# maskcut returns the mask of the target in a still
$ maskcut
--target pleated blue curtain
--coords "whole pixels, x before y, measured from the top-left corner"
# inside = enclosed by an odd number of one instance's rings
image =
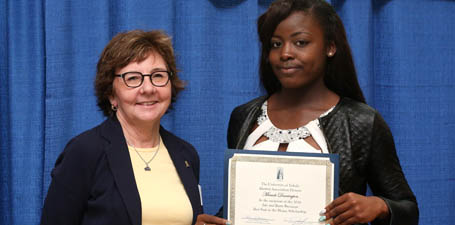
[[[256,32],[256,19],[270,4],[271,0],[140,0],[136,1],[106,0],[93,1],[53,0],[28,1],[24,0],[1,0],[0,8],[0,224],[38,224],[43,200],[50,181],[50,172],[58,155],[71,137],[100,123],[104,118],[97,108],[93,88],[96,63],[103,48],[116,33],[133,29],[160,29],[172,36],[181,78],[187,81],[187,88],[181,93],[173,110],[161,121],[165,127],[193,144],[198,150],[201,160],[201,182],[206,213],[215,213],[222,202],[223,151],[226,147],[226,130],[230,112],[235,106],[262,94],[257,77],[259,48]],[[449,223],[455,219],[452,213],[455,209],[455,159],[453,134],[455,130],[455,83],[454,79],[455,37],[455,2],[447,0],[331,0],[345,25],[353,52],[360,82],[368,103],[379,110],[391,127],[405,174],[418,199],[420,210],[420,225]]]
[[[43,91],[45,87],[45,51],[43,31],[44,25],[42,8],[40,2],[30,2],[26,3],[19,1],[12,1],[2,4],[1,11],[1,61],[1,97],[0,101],[1,117],[1,153],[0,160],[1,164],[0,205],[0,218],[1,224],[35,224],[40,212],[39,208],[42,204],[43,184],[43,154],[45,150],[45,95]]]
[[[443,1],[408,0],[392,1],[332,1],[345,24],[354,55],[360,83],[369,103],[380,111],[392,130],[403,170],[418,200],[420,212],[420,224],[428,224],[449,223],[454,217],[455,201],[455,141],[453,134],[455,127],[454,117],[455,113],[455,64],[455,26],[454,1]]]

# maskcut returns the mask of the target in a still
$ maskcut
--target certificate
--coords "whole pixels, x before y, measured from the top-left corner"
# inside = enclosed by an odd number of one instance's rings
[[[338,154],[330,154],[300,153],[280,152],[235,150],[227,149],[225,156],[225,178],[224,215],[236,225],[274,224],[289,225],[324,224],[318,220],[320,216],[319,212],[337,196],[338,190]]]

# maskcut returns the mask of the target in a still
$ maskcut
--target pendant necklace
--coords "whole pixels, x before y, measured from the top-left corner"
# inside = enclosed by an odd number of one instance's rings
[[[149,163],[155,158],[160,148],[160,146],[161,140],[159,140],[158,148],[157,149],[151,159],[147,161],[145,160],[144,159],[141,155],[136,149],[135,147],[127,142],[128,145],[132,146],[132,147],[137,154],[140,158],[146,165],[147,166],[143,169],[146,171],[151,171],[151,168],[149,167]]]

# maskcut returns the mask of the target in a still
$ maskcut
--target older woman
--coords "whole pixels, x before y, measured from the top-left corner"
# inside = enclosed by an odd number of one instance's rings
[[[183,225],[194,224],[198,215],[203,213],[198,189],[199,171],[199,157],[193,146],[169,132],[160,125],[160,121],[184,86],[177,74],[176,64],[170,38],[162,32],[156,31],[147,32],[136,30],[119,34],[113,38],[105,48],[98,62],[95,86],[98,106],[107,118],[103,123],[73,138],[67,145],[59,157],[52,172],[52,182],[49,188],[42,213],[41,224],[58,225],[80,224],[115,225],[179,224]]]

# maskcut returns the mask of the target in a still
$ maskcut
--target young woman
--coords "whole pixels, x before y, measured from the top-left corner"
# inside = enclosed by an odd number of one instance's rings
[[[387,125],[378,112],[366,104],[358,82],[350,49],[342,22],[331,5],[322,0],[277,0],[258,20],[258,32],[262,47],[260,66],[260,79],[267,94],[235,108],[231,115],[228,131],[228,148],[253,150],[296,151],[324,153],[337,153],[340,157],[340,170],[339,197],[322,210],[320,220],[333,225],[338,224],[346,225],[363,223],[413,225],[418,224],[418,209],[416,199],[407,182],[401,168],[391,133]],[[371,188],[374,196],[366,196],[367,185]]]

